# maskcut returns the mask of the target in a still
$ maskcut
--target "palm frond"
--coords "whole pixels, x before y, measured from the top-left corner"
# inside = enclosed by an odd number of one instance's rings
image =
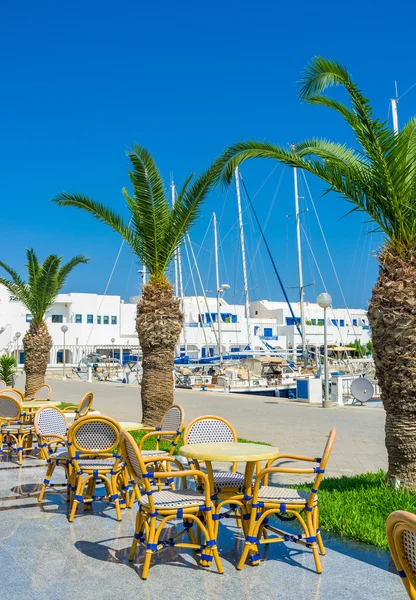
[[[170,224],[167,228],[163,242],[161,256],[161,261],[163,261],[163,269],[165,270],[172,257],[175,250],[188,232],[199,216],[201,207],[211,187],[213,182],[210,169],[197,178],[197,180],[189,187],[193,174],[186,179],[176,201],[170,216]]]
[[[62,287],[65,278],[74,267],[78,264],[84,263],[88,260],[82,256],[78,256],[71,260],[60,269],[61,257],[55,255],[51,255],[45,258],[44,262],[41,265],[33,249],[27,249],[28,262],[27,266],[28,272],[28,282],[26,283],[13,268],[0,261],[0,266],[10,275],[11,281],[0,276],[0,284],[4,285],[13,295],[17,296],[31,314],[33,323],[40,323],[45,319],[45,314],[54,302]]]
[[[150,271],[155,273],[163,272],[163,260],[161,261],[159,256],[170,218],[170,207],[167,201],[165,188],[162,177],[151,154],[143,147],[136,144],[128,155],[134,169],[128,173],[133,186],[133,197],[125,194],[131,213],[133,227],[141,243],[141,250],[144,260]]]
[[[66,279],[71,271],[77,266],[81,264],[86,264],[90,261],[86,256],[82,255],[77,255],[70,260],[61,267],[59,269],[57,273],[57,281],[58,293],[62,288],[64,284]]]

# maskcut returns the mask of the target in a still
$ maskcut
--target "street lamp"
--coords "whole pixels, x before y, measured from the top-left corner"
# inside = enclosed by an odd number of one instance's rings
[[[114,362],[114,348],[115,338],[111,338],[112,348],[112,358]]]
[[[332,303],[332,299],[329,293],[325,292],[319,295],[317,299],[317,303],[320,307],[324,309],[324,367],[325,389],[324,397],[323,402],[323,408],[331,408],[332,404],[329,395],[329,383],[328,360],[328,353],[327,330],[327,318],[326,314],[327,308],[331,307]]]
[[[63,380],[66,380],[66,375],[65,371],[66,369],[66,348],[65,335],[68,330],[68,326],[64,325],[61,328],[62,333],[63,331]]]
[[[227,284],[223,284],[218,287],[217,292],[217,308],[218,330],[218,336],[219,354],[220,366],[222,363],[222,349],[221,330],[221,326],[220,303],[220,296],[231,287]]]
[[[16,332],[15,336],[16,340],[16,357],[17,365],[19,365],[19,338],[21,337],[21,333],[20,332]]]

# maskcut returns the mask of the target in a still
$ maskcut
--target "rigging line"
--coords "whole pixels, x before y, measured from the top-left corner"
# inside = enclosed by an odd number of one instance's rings
[[[306,242],[310,251],[313,261],[317,270],[323,286],[324,287],[324,291],[327,292],[327,287],[315,255],[305,230],[303,224],[301,224],[301,228]]]
[[[365,290],[367,283],[369,261],[371,254],[371,245],[372,247],[371,241],[372,241],[370,236],[368,233],[369,242],[367,252],[367,258],[365,271],[364,278],[364,282],[361,299],[361,307],[363,306],[364,302],[364,298]],[[367,301],[367,307],[368,305],[368,299]]]
[[[295,325],[302,339],[302,333],[300,329],[295,316],[293,310],[282,281],[279,274],[269,246],[266,239],[258,218],[247,189],[244,181],[241,176],[241,181],[252,211],[264,242],[270,259],[276,276],[278,280],[284,296],[287,303]]]
[[[196,260],[195,255],[189,233],[185,235],[188,242],[191,253],[192,258],[194,263],[198,278],[202,291],[205,302],[207,313],[211,316],[211,311],[209,308],[208,302],[204,286],[202,280],[199,268]],[[218,339],[217,332],[214,326],[211,318],[210,319],[210,323],[215,339],[217,346],[218,344]]]
[[[209,221],[202,241],[201,246],[199,246],[199,250],[196,259],[197,261],[199,258],[200,253],[203,247],[203,245],[205,241],[205,239],[210,229],[211,222],[212,218],[212,214],[211,217]],[[188,287],[190,278],[189,275],[185,285],[186,287],[187,285]],[[209,254],[212,254],[212,252],[209,252]]]
[[[199,320],[202,326],[203,334],[205,343],[207,350],[209,346],[207,339],[201,312],[199,303],[197,290],[194,276],[193,275],[193,269],[192,269],[188,250],[186,240],[184,240],[184,244],[187,260],[193,288],[197,305],[198,311]],[[186,322],[185,320],[184,326],[186,326]]]
[[[261,190],[267,182],[274,172],[279,165],[276,165],[272,170],[253,197],[253,199],[259,194]],[[235,228],[238,224],[239,223],[238,218],[237,219],[232,225],[227,233],[224,237],[222,241],[223,244],[225,240],[228,236]],[[247,208],[248,207],[244,208],[242,212],[242,216],[243,216],[247,209]],[[227,195],[230,188],[230,185],[227,189]],[[223,210],[222,210],[221,214],[221,218],[222,218]],[[286,167],[284,167],[283,171],[284,171]]]
[[[398,101],[404,97],[408,92],[416,86],[416,81],[414,84],[409,87],[406,91],[397,98],[397,102]]]
[[[327,287],[315,255],[313,251],[312,247],[305,230],[302,224],[301,225],[302,231],[307,244],[316,267],[323,286],[325,292],[327,292]],[[342,344],[344,347],[344,340],[343,336],[338,319],[336,319],[336,315],[333,307],[331,305],[331,310],[333,318],[335,322],[340,338]],[[345,349],[345,359],[349,360],[348,352]]]
[[[352,325],[354,336],[358,339],[356,330],[351,316],[350,311],[347,305],[344,293],[338,276],[326,238],[319,217],[306,177],[304,172],[302,169],[302,174],[304,179],[306,188],[308,192],[319,227],[330,261],[340,292],[350,321]],[[361,350],[360,349],[361,357],[363,358]]]
[[[97,311],[95,315],[94,323],[92,325],[85,345],[88,345],[90,339],[94,328],[96,323],[97,317],[99,314],[110,284],[117,265],[119,259],[123,248],[125,243],[124,237],[123,238],[113,266],[102,297]],[[128,228],[129,229],[133,218],[130,218]]]
[[[262,189],[267,182],[273,174],[276,169],[278,168],[279,164],[276,164],[275,166],[270,173],[263,183],[254,195],[252,199],[253,200],[255,199]],[[285,166],[283,170],[285,170],[286,167]]]
[[[219,220],[218,222],[218,226],[220,226],[222,221],[223,215],[227,201],[230,189],[230,186],[228,186],[226,190],[226,193],[224,201],[222,205],[222,207]]]
[[[133,253],[132,254],[132,255],[129,272],[126,285],[124,297],[126,298],[127,296],[127,291],[130,284],[131,278],[131,274],[135,257]]]
[[[269,210],[263,225],[263,230],[265,231],[272,213],[280,188],[283,181],[283,177],[287,169],[284,166],[281,173],[272,198],[272,202],[270,203]],[[261,239],[259,239],[256,246],[253,257],[251,262],[253,263],[256,257],[260,247]]]

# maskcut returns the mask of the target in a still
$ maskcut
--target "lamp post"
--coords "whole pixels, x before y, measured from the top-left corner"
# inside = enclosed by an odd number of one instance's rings
[[[15,336],[16,340],[16,357],[17,367],[19,364],[19,338],[21,337],[21,333],[20,332],[16,332]]]
[[[221,326],[220,303],[220,298],[222,293],[223,293],[231,287],[227,284],[223,284],[218,287],[217,292],[217,309],[218,331],[218,338],[219,350],[219,354],[220,366],[222,363],[222,356],[223,358],[222,349],[221,330]]]
[[[68,328],[65,324],[61,328],[62,333],[63,331],[63,380],[66,380],[66,372],[65,374],[66,368],[66,346],[65,335],[68,330]]]
[[[323,408],[331,408],[332,404],[329,395],[329,383],[328,360],[328,352],[327,329],[327,317],[326,313],[327,309],[332,305],[332,299],[329,293],[324,292],[319,295],[317,299],[317,303],[320,307],[324,309],[324,367],[325,389],[323,403]]]
[[[112,348],[112,358],[114,362],[114,348],[115,338],[111,338]]]

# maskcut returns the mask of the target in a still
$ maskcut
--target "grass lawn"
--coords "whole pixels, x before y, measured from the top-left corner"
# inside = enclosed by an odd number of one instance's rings
[[[320,524],[322,528],[381,548],[388,549],[385,527],[386,520],[389,514],[396,510],[403,510],[416,513],[416,493],[406,490],[397,490],[385,485],[385,473],[381,470],[377,472],[347,477],[324,479],[319,490]],[[298,486],[298,489],[311,489],[307,484]]]
[[[380,470],[379,472],[339,478],[327,478],[323,480],[319,490],[320,522],[321,528],[335,533],[385,549],[388,548],[385,530],[385,523],[389,514],[396,510],[403,510],[416,513],[416,493],[405,490],[395,490],[385,485],[385,473]],[[156,435],[145,442],[144,449],[149,451],[156,448]],[[130,433],[137,442],[148,432],[134,431]],[[160,445],[161,449],[169,450],[171,446],[169,441],[161,441]],[[311,484],[292,486],[306,490],[311,489]],[[182,435],[174,451],[176,455],[183,442]],[[239,442],[263,443],[239,438]]]

